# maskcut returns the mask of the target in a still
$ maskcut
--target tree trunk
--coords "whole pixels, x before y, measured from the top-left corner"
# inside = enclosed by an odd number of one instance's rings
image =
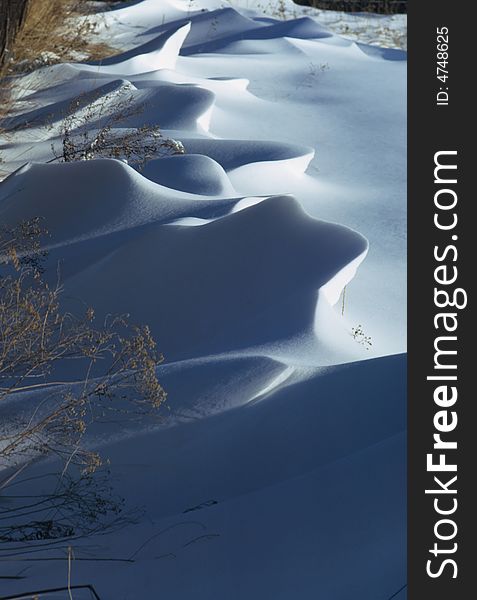
[[[27,8],[30,0],[0,0],[0,65],[7,59],[9,50],[16,34],[18,30],[21,26],[25,17]]]

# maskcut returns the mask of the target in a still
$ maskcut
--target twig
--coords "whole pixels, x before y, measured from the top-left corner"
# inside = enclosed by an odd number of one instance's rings
[[[206,539],[206,540],[216,538],[216,537],[220,537],[220,534],[204,534],[206,535],[199,536],[195,538],[194,538],[182,546],[184,548],[196,543],[201,540]]]
[[[43,558],[20,558],[10,559],[0,558],[0,562],[37,562],[41,561],[45,562],[56,561],[66,561],[69,559],[66,557],[47,557]],[[97,558],[75,557],[75,561],[96,562],[116,562],[135,563],[136,561],[132,559],[126,558],[103,558],[99,557]]]
[[[130,556],[130,560],[133,560],[146,545],[150,543],[150,542],[164,533],[177,527],[184,525],[197,525],[204,529],[205,529],[205,525],[197,521],[186,521],[174,524],[158,532],[151,536]]]
[[[71,575],[72,555],[73,551],[71,546],[69,546],[68,549],[68,592],[70,599],[71,600],[73,600],[73,598],[71,590]]]
[[[0,597],[0,600],[30,600],[34,595],[38,595],[58,592],[64,591],[68,591],[68,587],[60,587],[56,588],[52,588],[37,590],[30,591],[19,595],[8,596],[4,596]],[[71,586],[70,590],[71,589],[88,589],[92,594],[96,600],[101,600],[101,599],[91,584],[86,584],[84,585],[79,585]]]
[[[405,584],[391,596],[387,599],[389,600],[392,600],[394,598],[407,587],[407,583]],[[1,598],[0,600],[2,600]]]
[[[345,300],[346,288],[346,284],[343,289],[342,298],[342,308],[341,312],[342,316],[344,316],[345,306]]]

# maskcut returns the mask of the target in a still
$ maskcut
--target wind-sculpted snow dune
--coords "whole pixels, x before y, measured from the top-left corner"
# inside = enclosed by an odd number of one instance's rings
[[[23,218],[41,214],[48,226],[52,261],[76,255],[75,247],[63,248],[77,242],[88,248],[87,257],[75,258],[74,274],[69,272],[69,259],[65,261],[63,274],[69,294],[94,306],[100,315],[130,313],[135,321],[148,323],[170,360],[283,342],[295,337],[317,334],[322,320],[332,316],[316,317],[320,289],[328,290],[323,302],[327,303],[333,285],[335,302],[367,250],[367,242],[361,235],[343,226],[319,221],[307,215],[296,200],[288,195],[250,200],[240,198],[216,199],[184,194],[149,181],[121,162],[104,160],[62,165],[35,165],[21,169],[0,185],[0,214],[4,222],[13,224]],[[226,176],[219,171],[217,184]],[[120,232],[112,240],[102,239]],[[321,359],[328,364],[326,352]],[[71,191],[65,196],[67,186]]]
[[[144,0],[115,7],[97,20],[102,36],[122,47],[116,56],[98,63],[48,66],[16,80],[16,111],[3,126],[8,133],[0,147],[10,173],[0,184],[0,221],[9,224],[41,215],[48,230],[46,277],[61,278],[66,308],[93,305],[98,317],[129,313],[133,322],[148,324],[167,360],[157,371],[169,397],[169,413],[162,423],[98,423],[87,438],[110,459],[113,485],[130,506],[144,506],[145,515],[127,529],[76,544],[76,578],[94,583],[101,598],[139,599],[161,594],[171,598],[386,600],[405,584],[404,521],[405,338],[405,52],[373,48],[332,34],[312,13],[283,21],[260,13],[258,4],[240,8],[213,0]],[[106,130],[121,159],[121,140],[139,127],[160,128],[162,139],[175,142],[140,162],[105,158],[94,144],[86,161],[62,162],[65,132],[73,142]],[[58,573],[48,562],[29,563],[27,589],[52,587]],[[43,394],[18,394],[5,410],[5,420],[35,409]],[[125,559],[124,567],[90,559]],[[36,556],[59,558],[56,546]],[[15,593],[19,584],[7,581],[5,587]],[[17,484],[28,494],[30,482]],[[52,467],[38,464],[37,474]]]

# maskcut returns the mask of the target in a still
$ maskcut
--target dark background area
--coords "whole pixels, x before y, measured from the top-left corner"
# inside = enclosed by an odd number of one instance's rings
[[[430,2],[412,2],[409,9],[408,114],[408,356],[408,426],[409,434],[408,457],[408,554],[409,600],[464,600],[476,595],[475,545],[477,533],[476,442],[477,407],[475,389],[476,360],[475,293],[475,128],[469,125],[475,121],[475,100],[469,90],[473,80],[469,42],[474,38],[476,6],[472,3],[467,4],[467,13],[462,12],[463,6],[452,5],[446,0],[434,0]],[[435,270],[434,245],[442,247],[454,241],[458,247],[458,279],[455,285],[467,290],[469,305],[463,310],[458,310],[458,328],[454,334],[458,339],[454,345],[458,352],[455,358],[458,369],[444,373],[457,375],[458,398],[455,409],[458,414],[458,427],[446,436],[458,442],[458,448],[447,452],[447,461],[458,465],[457,493],[458,507],[455,514],[449,515],[458,525],[457,537],[447,541],[438,540],[434,530],[436,522],[446,516],[437,514],[433,504],[434,495],[425,495],[425,489],[435,489],[434,475],[447,480],[446,473],[427,473],[425,455],[433,451],[435,427],[433,420],[438,405],[432,400],[436,382],[426,382],[426,376],[432,374],[434,365],[434,340],[438,334],[433,317],[438,311],[434,304]],[[434,182],[434,154],[438,151],[457,151],[457,185],[451,186],[458,194],[458,224],[452,232],[438,230],[434,223],[434,195],[439,188]],[[430,552],[436,542],[442,548],[452,549],[454,542],[458,545],[455,554],[441,555],[434,565],[447,558],[455,558],[458,564],[458,578],[452,579],[452,569],[447,567],[442,576],[431,578],[426,572],[426,562],[434,556]],[[436,78],[438,55],[437,29],[448,28],[447,70],[449,78],[444,82]],[[449,101],[448,106],[436,106],[436,93],[448,87]],[[458,240],[452,240],[451,234],[457,234]]]
[[[407,13],[407,0],[294,0],[296,4],[304,5],[308,5],[316,8],[350,12],[371,12],[383,14]]]

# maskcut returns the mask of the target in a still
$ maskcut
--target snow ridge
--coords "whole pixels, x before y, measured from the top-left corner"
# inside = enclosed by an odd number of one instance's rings
[[[238,6],[214,0],[144,0],[113,8],[98,20],[104,39],[113,36],[124,50],[106,61],[49,66],[17,80],[18,109],[8,123],[8,140],[1,149],[13,172],[0,183],[0,221],[10,224],[39,215],[46,219],[48,264],[60,272],[69,303],[92,304],[99,316],[129,313],[133,321],[148,324],[167,360],[157,373],[171,400],[166,424],[96,425],[89,439],[109,456],[115,489],[131,504],[145,506],[145,516],[135,526],[75,546],[76,557],[134,558],[119,570],[111,563],[77,562],[74,576],[94,583],[102,598],[154,598],[158,588],[169,598],[283,599],[382,600],[401,587],[405,578],[404,491],[405,367],[405,305],[404,99],[405,51],[372,47],[335,35],[313,14],[282,20],[265,16],[259,2]],[[72,113],[91,130],[100,130],[107,116],[114,115],[112,134],[118,137],[143,125],[160,126],[163,137],[181,141],[186,153],[151,157],[140,173],[136,163],[103,158],[65,163],[52,160],[52,149],[61,156],[64,117]],[[38,562],[30,564],[29,587],[40,587],[55,576],[54,566]],[[37,401],[37,396],[22,394],[8,406],[8,419]],[[374,344],[364,348],[351,331],[361,321]]]

